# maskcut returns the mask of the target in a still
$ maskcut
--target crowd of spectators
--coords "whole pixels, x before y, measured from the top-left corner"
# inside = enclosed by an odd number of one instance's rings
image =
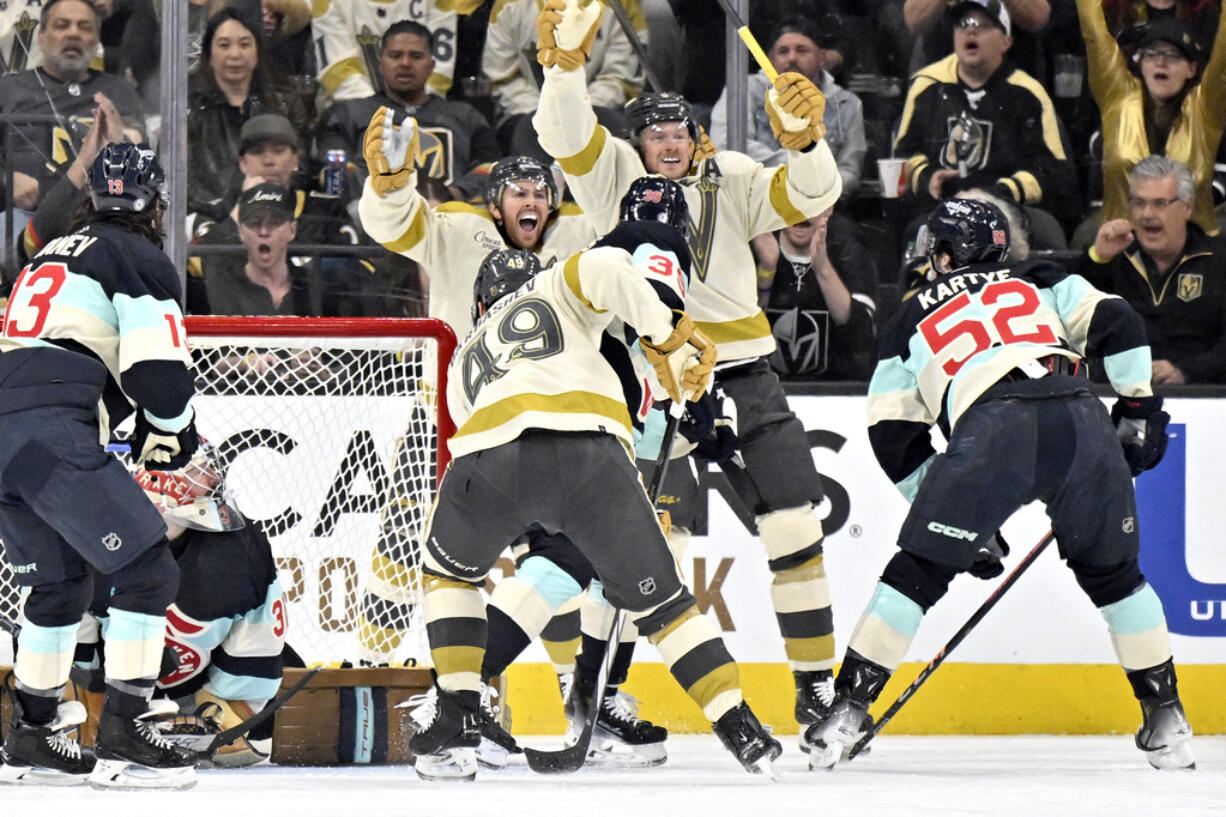
[[[839,165],[844,192],[832,212],[753,241],[762,303],[781,348],[771,363],[791,380],[863,380],[871,370],[877,331],[905,291],[917,227],[938,199],[956,195],[987,196],[1008,208],[1031,252],[1046,252],[1135,304],[1151,328],[1162,382],[1226,382],[1225,239],[1219,237],[1226,195],[1226,25],[1218,0],[751,0],[750,27],[777,71],[798,71],[826,95],[825,137]],[[387,251],[364,231],[357,205],[366,174],[361,145],[369,119],[381,106],[418,123],[417,192],[432,205],[455,201],[484,210],[490,167],[502,158],[523,155],[551,165],[532,126],[542,76],[536,57],[538,0],[188,0],[188,111],[189,311],[321,315],[425,315],[431,270],[407,254]],[[84,168],[102,143],[122,138],[158,140],[161,0],[9,0],[0,7],[0,111],[6,118],[0,185],[15,228],[3,241],[23,260],[68,226],[84,195]],[[620,0],[624,21],[607,2],[585,68],[589,94],[601,122],[616,136],[628,136],[625,104],[647,89],[685,94],[716,149],[729,149],[724,15],[716,0]],[[744,153],[769,167],[785,160],[761,101],[770,83],[752,61],[744,81],[749,102]],[[907,185],[901,197],[882,196],[878,159],[905,159]]]

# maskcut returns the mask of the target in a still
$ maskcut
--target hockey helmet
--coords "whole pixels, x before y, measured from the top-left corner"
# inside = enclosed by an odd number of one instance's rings
[[[670,225],[680,232],[683,238],[688,234],[689,212],[683,189],[675,182],[660,176],[644,176],[634,181],[620,203],[620,221],[656,221]]]
[[[640,144],[642,131],[649,126],[661,122],[683,122],[696,146],[700,141],[698,124],[690,104],[683,96],[677,93],[667,91],[644,93],[627,103],[624,108],[628,122],[631,143],[637,148]]]
[[[557,209],[559,196],[556,183],[551,168],[537,159],[527,156],[511,156],[500,160],[491,168],[485,194],[487,203],[499,206],[504,188],[509,183],[516,180],[529,180],[547,188],[549,195],[549,206],[551,210]]]
[[[482,308],[487,310],[503,297],[513,292],[541,271],[542,265],[538,257],[529,250],[521,249],[505,249],[494,251],[487,255],[480,266],[474,286],[474,302],[472,308],[472,315],[474,322],[480,317]]]
[[[998,207],[985,201],[955,198],[940,202],[930,215],[925,226],[925,255],[933,260],[933,270],[939,269],[933,256],[946,253],[950,256],[952,269],[958,269],[972,263],[1003,261],[1009,251],[1010,239],[1008,220]]]
[[[122,212],[141,213],[151,210],[161,191],[164,173],[155,153],[147,144],[113,143],[105,146],[98,154],[89,172],[90,191],[95,211],[100,212]]]
[[[224,485],[223,473],[218,464],[215,450],[202,437],[200,445],[187,465],[176,471],[157,471],[141,467],[136,470],[135,479],[166,520],[191,529],[216,532],[231,531],[244,527],[246,522],[235,506]]]

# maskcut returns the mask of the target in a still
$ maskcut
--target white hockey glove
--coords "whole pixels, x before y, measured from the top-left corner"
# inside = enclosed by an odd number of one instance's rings
[[[135,429],[129,441],[131,454],[136,463],[152,470],[167,471],[177,470],[187,465],[199,444],[199,437],[194,424],[194,411],[192,418],[182,430],[174,432],[163,429],[153,423],[148,417],[144,410],[138,408],[135,419]]]
[[[594,40],[599,29],[603,8],[599,0],[547,0],[537,19],[537,59],[540,64],[547,67],[556,65],[567,71],[578,70],[584,66],[590,54]]]
[[[372,187],[378,195],[382,196],[406,186],[413,172],[419,145],[419,133],[416,120],[409,116],[399,125],[394,125],[394,112],[385,106],[379,108],[372,117],[363,139],[363,153],[367,163]]]
[[[772,88],[767,91],[765,106],[773,132],[784,148],[795,150],[801,150],[822,139],[825,134],[824,116],[825,97],[813,83],[801,74],[794,72],[785,72],[777,77]]]
[[[710,376],[717,359],[715,344],[697,329],[691,318],[685,312],[677,312],[680,316],[671,334],[663,341],[657,344],[649,341],[644,337],[639,340],[646,359],[654,368],[660,384],[675,403],[687,398],[696,399],[704,393],[709,383]]]

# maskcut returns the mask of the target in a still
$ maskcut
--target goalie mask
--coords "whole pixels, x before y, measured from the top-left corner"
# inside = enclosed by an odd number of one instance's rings
[[[984,201],[955,198],[939,203],[925,223],[923,241],[924,253],[930,260],[934,275],[942,274],[936,255],[948,254],[951,269],[959,269],[973,263],[989,263],[1003,261],[1008,253],[1010,242],[1009,226],[1006,216],[994,205]]]
[[[683,189],[674,181],[658,176],[645,176],[634,181],[620,203],[620,221],[655,221],[673,226],[685,238],[688,232],[689,212]]]
[[[202,439],[201,444],[189,463],[180,470],[168,472],[137,468],[135,479],[161,513],[165,520],[195,530],[218,532],[238,530],[247,524],[236,508],[224,486],[224,480],[221,470],[217,465],[215,451]]]
[[[472,309],[472,316],[475,323],[480,317],[483,309],[487,310],[503,297],[515,291],[540,272],[542,268],[540,260],[531,251],[522,249],[506,249],[490,252],[482,262],[474,286],[474,303]]]

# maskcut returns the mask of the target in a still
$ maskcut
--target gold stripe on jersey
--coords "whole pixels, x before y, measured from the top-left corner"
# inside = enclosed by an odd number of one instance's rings
[[[603,151],[608,137],[608,131],[602,126],[598,125],[587,145],[577,153],[572,156],[558,159],[558,163],[566,175],[577,176],[584,176],[592,171],[598,158]]]
[[[589,298],[583,293],[579,267],[581,255],[577,254],[566,260],[563,268],[564,278],[567,286],[579,301],[590,310],[597,314],[603,314],[608,311],[595,308]]]
[[[794,206],[787,193],[788,167],[784,165],[779,167],[770,180],[769,200],[776,213],[790,226],[806,220],[806,216]]]
[[[325,13],[331,6],[331,0],[312,0],[312,17],[318,17]]]
[[[733,321],[719,322],[707,322],[695,321],[696,327],[718,346],[738,341],[753,340],[771,336],[771,329],[768,318],[763,311],[759,310],[755,315]]]
[[[359,58],[353,57],[341,61],[331,66],[326,70],[321,78],[321,84],[325,92],[331,96],[344,82],[354,76],[365,77],[365,71]]]
[[[426,236],[426,221],[424,207],[419,205],[406,231],[397,239],[384,245],[388,249],[394,252],[403,253],[420,243]]]
[[[625,402],[591,392],[576,391],[556,394],[519,394],[504,399],[476,411],[453,436],[452,440],[465,436],[479,434],[493,430],[528,412],[543,412],[565,414],[589,414],[601,416],[618,423],[630,433],[632,426]]]

